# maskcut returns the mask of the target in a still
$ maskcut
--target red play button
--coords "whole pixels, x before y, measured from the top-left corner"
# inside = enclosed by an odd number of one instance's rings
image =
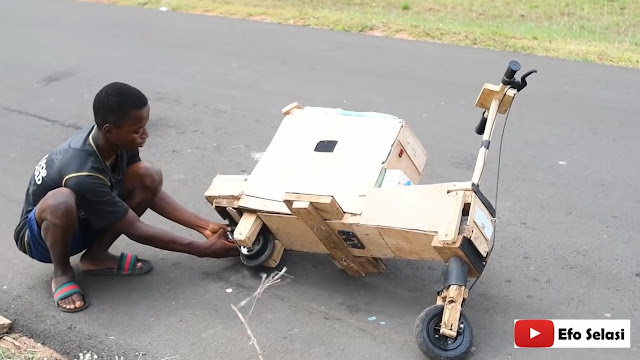
[[[555,337],[554,325],[551,320],[517,320],[514,326],[514,342],[517,347],[549,347],[553,345]]]
[[[537,336],[542,333],[537,331],[532,328],[530,328],[530,334],[529,338],[531,339]]]

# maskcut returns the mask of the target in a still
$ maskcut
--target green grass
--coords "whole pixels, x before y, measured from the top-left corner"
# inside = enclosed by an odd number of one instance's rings
[[[373,33],[383,35],[535,54],[584,61],[640,68],[640,0],[513,0],[507,1],[479,0],[279,0],[90,0],[154,8],[165,6],[174,11],[191,12],[242,18],[268,20],[274,22],[335,29],[345,31]]]
[[[38,358],[35,352],[31,351],[16,351],[8,349],[9,348],[0,347],[0,360],[37,360]]]

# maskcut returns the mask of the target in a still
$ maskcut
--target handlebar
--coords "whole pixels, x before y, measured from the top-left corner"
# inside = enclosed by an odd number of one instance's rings
[[[509,63],[506,71],[505,71],[502,83],[505,85],[509,85],[504,81],[508,81],[513,79],[515,75],[521,68],[521,66],[519,62],[515,60],[513,60],[509,62]]]
[[[527,85],[526,78],[532,74],[537,73],[537,69],[533,69],[522,75],[521,79],[516,81],[515,77],[516,73],[521,70],[521,66],[519,62],[515,60],[512,60],[511,59],[500,83],[506,87],[514,88],[518,92],[524,89]],[[484,110],[482,116],[477,126],[476,124],[475,130],[476,134],[483,135],[484,133],[487,121],[487,114]]]
[[[486,113],[484,111],[479,122],[476,126],[475,129],[475,133],[478,135],[484,135],[484,133],[487,121]]]
[[[501,82],[504,86],[508,86],[515,89],[519,92],[524,89],[527,85],[526,78],[533,73],[537,73],[536,69],[531,70],[526,73],[518,80],[515,79],[515,74],[522,68],[519,62],[515,60],[511,60],[504,74]]]

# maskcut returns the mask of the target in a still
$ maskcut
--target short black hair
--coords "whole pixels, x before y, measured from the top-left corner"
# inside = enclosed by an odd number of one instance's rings
[[[94,99],[93,108],[95,124],[100,128],[107,124],[115,126],[121,126],[129,112],[140,110],[148,105],[148,99],[141,91],[134,87],[125,83],[119,82],[112,82],[99,90]]]

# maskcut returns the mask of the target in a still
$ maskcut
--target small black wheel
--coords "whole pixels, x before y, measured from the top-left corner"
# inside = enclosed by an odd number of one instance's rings
[[[456,338],[450,338],[440,334],[441,323],[444,305],[432,305],[423,311],[418,317],[415,324],[415,334],[418,347],[423,354],[430,360],[437,360],[464,359],[469,354],[472,347],[472,341],[473,333],[472,328],[467,318],[461,312],[460,317],[459,326]]]
[[[242,246],[240,249],[240,260],[246,265],[252,267],[256,267],[260,265],[271,257],[275,249],[275,242],[271,234],[261,229],[252,245],[252,246],[248,248]]]

